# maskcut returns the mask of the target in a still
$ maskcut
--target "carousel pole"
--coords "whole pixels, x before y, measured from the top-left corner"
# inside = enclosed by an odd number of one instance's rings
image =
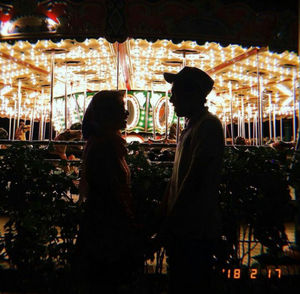
[[[78,101],[78,97],[80,96],[75,96],[77,95],[73,93],[73,84],[75,83],[71,82],[70,85],[71,89],[71,93],[70,96],[74,101],[76,106],[77,112],[77,117],[80,123],[82,123],[82,120],[80,114],[80,109]]]
[[[251,145],[255,145],[255,135],[256,137],[255,130],[256,119],[254,114],[253,121],[252,129],[253,137],[253,144]]]
[[[22,97],[21,88],[22,83],[21,79],[18,79],[18,96],[17,111],[17,124],[16,128],[20,127],[19,126],[20,120],[21,104],[21,97],[22,99],[21,95]]]
[[[283,129],[282,120],[282,116],[280,119],[280,139],[282,142],[283,138]]]
[[[227,145],[227,141],[226,143],[227,139],[226,129],[227,127],[226,122],[226,118],[224,114],[223,121],[224,135],[224,140],[225,140],[224,144]]]
[[[165,101],[165,125],[166,123],[165,130],[165,139],[167,142],[168,136],[168,111],[169,113],[168,104],[168,90],[166,90],[165,96],[166,94]]]
[[[34,122],[36,109],[36,105],[37,95],[35,95],[34,100],[34,105],[32,113],[32,118],[30,131],[31,131],[30,139],[31,141],[33,140],[34,126]]]
[[[257,130],[258,132],[257,125],[257,113],[256,113],[254,118],[253,129],[253,134],[254,144],[252,144],[257,146],[258,144],[258,137]]]
[[[186,59],[186,52],[184,49],[183,54],[183,62],[182,66],[183,64],[182,68],[184,68],[186,65],[187,64]],[[186,128],[187,122],[187,120],[184,116],[183,120],[184,118],[184,128]]]
[[[256,141],[257,142],[256,145],[259,146],[260,146],[260,139],[259,141],[260,137],[259,122],[259,114],[257,114],[256,123],[256,136],[257,134]]]
[[[233,119],[233,104],[232,89],[232,85],[230,80],[229,84],[230,96],[230,111],[231,127],[231,133],[232,145],[234,145],[234,134]]]
[[[28,113],[24,112],[24,125],[26,125],[27,119],[27,114]],[[26,137],[26,132],[25,134],[25,139]]]
[[[244,134],[243,129],[243,119],[241,116],[240,121],[240,136],[243,137],[244,137],[243,132]]]
[[[43,122],[42,124],[43,118],[43,107],[44,107],[41,103],[39,109],[40,114],[40,118],[38,126],[39,127],[38,132],[38,140],[42,140],[42,136],[41,133],[42,135]],[[42,94],[41,92],[42,100],[43,102],[44,96],[44,90],[42,87]]]
[[[11,129],[12,115],[12,111],[10,108],[9,115],[9,130],[8,139],[11,140]]]
[[[29,125],[30,123],[30,114],[28,108],[26,106],[26,102],[24,102],[24,110],[26,110],[28,111],[24,111],[24,121],[26,126],[27,122],[27,117],[28,115]],[[29,101],[29,96],[27,92],[26,94],[26,99],[28,99]]]
[[[227,145],[227,123],[225,118],[224,127],[224,133],[225,145]]]
[[[87,70],[85,66],[85,69],[80,71],[77,71],[76,74],[80,75],[80,78],[83,79],[83,95],[82,112],[82,113],[83,118],[86,110],[87,94],[87,76],[91,74],[96,74],[96,71]],[[80,115],[81,111],[79,110],[81,109],[78,102],[78,98],[76,105],[77,103],[79,117],[79,121],[82,122],[82,119]],[[120,68],[120,65],[119,66]]]
[[[296,110],[297,106],[296,95],[296,75],[297,77],[296,67],[294,71],[293,84],[293,142],[296,142],[296,134],[297,130],[296,115],[297,117]],[[299,122],[298,120],[298,124],[299,126]]]
[[[45,140],[46,136],[46,132],[47,120],[47,109],[46,111],[47,106],[44,105],[42,111],[42,116],[43,120],[42,124],[41,139],[41,140]]]
[[[245,138],[244,133],[244,126],[243,128],[244,124],[243,115],[241,111],[240,124],[240,136],[244,138]]]
[[[271,98],[271,94],[269,94],[269,137],[271,141],[272,135],[273,137],[272,132],[272,105]]]
[[[256,145],[257,147],[257,112],[254,117],[253,130],[253,145]]]
[[[125,95],[125,102],[126,100],[125,106],[125,108],[128,112],[128,101],[127,97],[128,91],[126,86]],[[127,124],[124,131],[125,138],[127,138]]]
[[[29,137],[30,142],[32,139],[31,140],[32,136],[32,132],[33,118],[33,107],[31,111],[30,122],[30,124]]]
[[[243,119],[242,114],[241,112],[240,125],[240,133],[241,137],[245,138],[243,137],[245,137],[244,134],[244,130],[243,126],[244,122]]]
[[[262,123],[261,108],[262,104],[261,85],[261,81],[259,71],[259,56],[258,51],[256,55],[257,71],[257,96],[258,114],[257,120],[258,126],[258,131],[257,135],[258,139],[258,144],[261,145],[262,145],[263,141],[262,136],[263,138],[262,131]]]
[[[119,69],[120,57],[119,42],[117,44],[117,85],[116,89],[119,90]]]
[[[43,53],[51,55],[50,60],[50,102],[49,121],[49,141],[52,141],[52,135],[54,127],[53,126],[53,108],[54,88],[54,80],[55,54],[65,54],[69,52],[67,49],[61,48],[51,48],[43,50]]]
[[[65,95],[64,93],[65,97],[65,129],[69,128],[68,127],[68,103],[67,86],[68,81],[67,76],[67,63],[65,63]]]
[[[276,105],[273,105],[273,128],[274,132],[273,130],[274,138],[274,142],[278,141],[277,140],[276,131],[276,114],[275,109],[276,111]]]
[[[27,123],[27,119],[29,122],[30,127],[28,135],[28,140],[30,140],[30,136],[31,124],[30,125],[31,121],[31,117],[29,111],[28,112],[28,113],[23,114],[25,115],[24,122],[25,120],[25,125],[27,125],[26,121]],[[25,133],[25,137],[27,141],[27,133]],[[28,115],[28,119],[27,118]]]
[[[87,85],[86,76],[86,72],[84,75],[84,91],[83,106],[83,116],[84,116],[86,108],[86,104],[87,92]],[[127,96],[127,91],[126,93],[126,98]]]
[[[42,106],[41,110],[41,114],[39,126],[40,126],[39,129],[39,140],[43,140],[44,126],[44,106]]]
[[[43,130],[42,132],[43,126],[43,117],[41,112],[40,117],[39,124],[38,139],[39,140],[41,141],[42,139],[42,134]]]
[[[249,103],[248,105],[248,135],[249,145],[251,145],[251,109]]]
[[[40,132],[41,124],[40,126],[41,120],[39,113],[39,110],[37,110],[37,115],[36,113],[37,119],[37,140],[40,140]]]
[[[152,106],[152,116],[153,132],[153,140],[157,139],[156,138],[156,129],[155,114],[155,108],[153,104]],[[151,83],[151,98],[155,97],[154,96],[153,83]]]
[[[44,118],[44,123],[43,127],[42,140],[45,140],[46,135],[46,131],[47,119],[47,113],[45,113]]]
[[[251,125],[250,116],[248,116],[248,135],[249,145],[251,145]]]
[[[149,97],[150,93],[151,92],[147,91],[146,100],[146,107],[145,112],[146,110],[145,119],[145,132],[149,131],[148,130],[148,117],[149,113],[148,115],[149,107]]]
[[[45,117],[44,113],[42,113],[41,120],[40,125],[41,123],[40,134],[40,139],[41,141],[45,140],[45,134],[44,136],[45,132],[45,121],[46,117]]]
[[[80,119],[78,104],[76,102],[76,97],[77,96],[73,95],[73,83],[74,82],[70,81],[70,101],[74,101],[75,105],[75,106],[77,109],[77,116],[78,114]],[[73,117],[71,120],[71,125],[73,122]]]
[[[246,138],[245,127],[245,118],[244,103],[244,98],[243,95],[241,100],[242,108],[242,127],[241,125],[242,129],[242,137],[245,138]]]
[[[33,132],[33,128],[34,122],[33,124],[34,118],[33,119],[34,115],[34,111],[33,108],[31,112],[30,125],[29,140],[32,141]]]
[[[42,113],[41,122],[41,126],[40,133],[41,131],[40,136],[40,140],[43,140],[41,141],[45,140],[45,134],[44,136],[45,132],[45,123],[46,117],[44,111]]]
[[[242,134],[244,134],[243,129],[243,119],[241,116],[240,121],[240,136],[243,137],[245,136]]]
[[[49,141],[52,141],[53,125],[53,99],[54,77],[54,52],[51,52],[51,65],[50,88],[50,121],[49,125],[50,124],[49,128],[50,132],[49,137]]]
[[[14,108],[14,115],[13,128],[12,139],[14,142],[15,138],[16,124],[16,116],[17,106],[17,102],[15,99]]]
[[[260,124],[259,126],[260,132],[260,144],[263,145],[264,145],[264,140],[263,123],[263,91],[262,93],[263,87],[263,78],[261,78],[260,81],[261,82],[260,87],[260,91],[259,95],[260,99],[260,112],[259,116],[260,116],[259,120]]]
[[[237,123],[238,129],[238,134],[236,135],[241,136],[241,122],[240,115],[240,111],[238,111],[238,119]]]

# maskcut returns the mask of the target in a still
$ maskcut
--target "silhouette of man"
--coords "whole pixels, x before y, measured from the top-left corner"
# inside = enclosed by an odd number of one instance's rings
[[[177,146],[172,176],[162,206],[162,211],[165,216],[159,235],[167,249],[170,276],[169,285],[169,293],[199,293],[203,290],[209,291],[214,250],[214,246],[219,238],[221,222],[218,207],[218,187],[224,151],[224,138],[221,123],[217,117],[210,113],[205,105],[206,97],[213,88],[214,81],[203,71],[194,67],[184,67],[178,74],[164,73],[164,77],[167,82],[172,84],[172,93],[170,101],[174,106],[177,116],[187,118],[187,124],[181,135],[179,142]]]

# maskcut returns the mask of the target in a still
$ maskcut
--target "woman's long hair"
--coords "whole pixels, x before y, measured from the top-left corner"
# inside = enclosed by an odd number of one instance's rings
[[[91,101],[86,110],[83,120],[82,127],[82,131],[83,139],[87,141],[90,136],[99,134],[112,124],[111,123],[115,121],[116,117],[116,110],[118,110],[121,102],[124,96],[125,91],[113,90],[105,90],[99,92],[94,95]]]

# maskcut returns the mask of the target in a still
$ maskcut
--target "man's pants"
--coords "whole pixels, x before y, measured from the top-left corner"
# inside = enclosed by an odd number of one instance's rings
[[[172,243],[167,246],[168,263],[169,267],[168,271],[169,277],[168,294],[172,294],[179,293],[183,294],[194,293],[211,293],[211,289],[213,260],[214,241],[177,238],[173,238]]]

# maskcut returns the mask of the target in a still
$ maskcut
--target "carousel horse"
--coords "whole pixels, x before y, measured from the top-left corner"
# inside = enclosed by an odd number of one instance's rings
[[[244,137],[238,136],[235,138],[235,144],[238,145],[247,145],[246,139]]]
[[[25,125],[25,123],[24,122],[20,122],[20,126],[17,129],[15,133],[15,139],[18,140],[26,141],[26,131],[27,133],[30,129],[30,125]]]
[[[83,151],[83,146],[79,145],[68,145],[66,150],[66,154],[69,160],[72,160],[77,158],[81,158]],[[78,122],[79,123],[75,123],[70,126],[70,130],[80,130],[80,132],[82,128],[82,124]],[[78,139],[74,139],[74,141],[77,141],[82,139],[80,138]]]
[[[0,128],[0,139],[8,139],[8,135],[7,131],[3,128]],[[0,145],[0,149],[5,149],[8,147],[5,145]]]
[[[67,129],[61,133],[54,138],[54,141],[73,141],[80,140],[82,136],[82,134],[81,130],[75,130]],[[53,143],[54,150],[49,150],[49,154],[54,155],[53,158],[55,158],[67,160],[68,158],[66,154],[67,149],[67,145],[61,144],[63,145]]]
[[[48,149],[48,154],[47,159],[51,159],[76,160],[77,158],[72,154],[70,154],[67,158],[66,150],[67,152],[67,145],[63,144],[57,144],[53,143],[53,149]],[[82,136],[82,134],[81,130],[73,130],[67,129],[61,133],[54,138],[54,141],[71,141],[80,140]],[[68,164],[63,166],[59,163],[54,162],[53,164],[55,167],[59,167],[63,169],[66,173],[70,173],[74,172],[78,175],[79,171],[77,167],[71,166]]]
[[[296,144],[295,142],[289,142],[279,141],[275,141],[277,142],[273,142],[269,144],[269,146],[277,150],[278,151],[282,151],[291,149],[292,151],[295,148]]]
[[[8,135],[7,131],[3,128],[0,128],[0,139],[8,139]]]

